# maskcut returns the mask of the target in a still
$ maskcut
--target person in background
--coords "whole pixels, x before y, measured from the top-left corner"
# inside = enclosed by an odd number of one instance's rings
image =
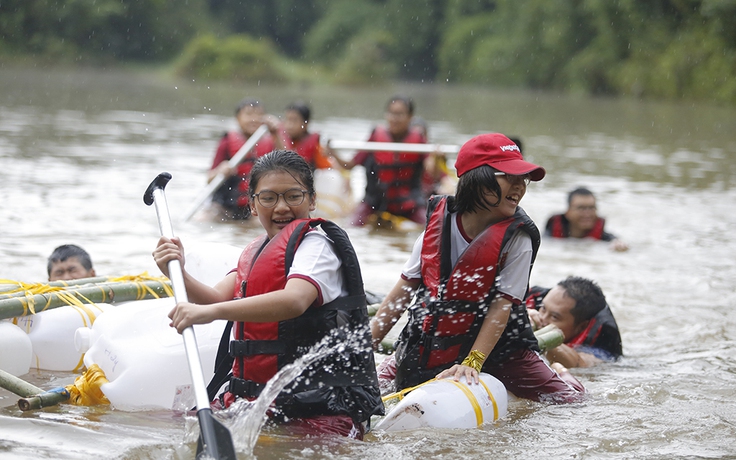
[[[208,388],[211,398],[224,389],[217,401],[227,407],[238,398],[256,399],[269,380],[281,369],[303,355],[308,349],[327,337],[346,343],[340,351],[311,365],[275,399],[273,419],[303,434],[336,434],[362,439],[365,423],[374,415],[383,414],[369,332],[365,293],[357,257],[346,233],[334,223],[321,219],[310,219],[310,212],[315,209],[316,197],[312,170],[305,160],[293,151],[275,150],[257,160],[251,172],[249,191],[252,212],[266,232],[247,246],[240,257],[237,267],[213,288],[197,280],[186,271],[183,248],[179,238],[160,238],[152,256],[161,270],[168,277],[168,261],[181,260],[186,288],[191,303],[181,302],[170,312],[171,325],[180,332],[194,324],[205,324],[220,319],[231,321],[232,334],[227,329],[219,352],[215,377]]]
[[[47,268],[49,281],[68,280],[95,277],[96,275],[90,256],[84,249],[76,245],[70,244],[65,244],[56,248],[48,258]]]
[[[589,367],[603,361],[610,361],[618,359],[623,355],[621,338],[616,321],[601,289],[594,281],[580,277],[567,277],[551,289],[537,286],[530,288],[526,302],[531,323],[537,329],[552,324],[562,330],[565,338],[563,344],[546,352],[546,356],[551,363],[559,363],[566,368]]]
[[[580,187],[570,192],[568,196],[568,210],[563,214],[554,215],[547,220],[545,235],[557,238],[591,238],[611,243],[611,249],[618,251],[625,251],[629,249],[627,244],[612,234],[605,231],[605,219],[597,215],[596,199],[592,192],[586,188]]]
[[[276,117],[266,114],[262,105],[257,99],[245,98],[236,106],[235,115],[240,130],[227,132],[222,137],[218,145],[211,168],[208,173],[207,178],[208,183],[221,173],[227,178],[223,183],[214,193],[212,201],[225,218],[238,220],[247,219],[250,215],[248,191],[248,176],[256,159],[277,148],[283,148],[283,141],[279,122]],[[268,125],[270,133],[263,136],[240,164],[231,168],[228,162],[239,150],[263,123]]]
[[[432,195],[453,194],[456,186],[457,178],[451,174],[447,165],[447,158],[444,153],[437,151],[426,155],[424,162],[424,173],[422,179],[422,185],[424,193],[426,199],[429,199]],[[429,139],[427,122],[422,117],[414,116],[410,125],[420,130],[425,139]]]
[[[358,205],[351,219],[351,225],[362,226],[368,223],[371,215],[379,216],[385,212],[423,224],[426,220],[426,200],[422,187],[425,154],[408,152],[376,151],[360,151],[349,162],[341,159],[333,152],[329,152],[336,158],[339,165],[349,170],[358,165],[364,166],[366,171],[366,185],[365,196]],[[420,128],[411,126],[414,109],[414,104],[411,98],[401,95],[395,95],[388,102],[385,115],[387,126],[379,126],[374,128],[368,140],[369,142],[426,143],[426,139]]]
[[[399,337],[394,354],[382,362],[379,371],[379,380],[394,379],[395,388],[399,390],[422,383],[434,377],[459,379],[462,375],[470,382],[478,383],[480,371],[497,377],[511,393],[521,398],[567,402],[577,401],[585,391],[583,385],[567,371],[558,374],[547,365],[539,355],[539,348],[523,303],[528,287],[530,272],[540,244],[540,235],[536,226],[519,205],[526,192],[528,181],[540,181],[545,175],[544,169],[523,159],[518,147],[503,134],[494,133],[475,136],[460,148],[455,165],[459,179],[456,196],[435,196],[430,200],[426,230],[419,236],[396,284],[382,302],[370,325],[375,349],[410,304],[409,319]]]
[[[323,149],[320,143],[320,134],[309,132],[309,124],[311,116],[311,110],[307,105],[301,102],[296,102],[286,106],[283,123],[284,130],[287,137],[285,141],[285,148],[295,151],[307,161],[313,169],[325,169],[333,167],[331,159],[323,154]]]

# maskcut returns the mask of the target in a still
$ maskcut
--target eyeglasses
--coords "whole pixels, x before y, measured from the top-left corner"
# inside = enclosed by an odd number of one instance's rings
[[[292,188],[282,193],[278,193],[271,191],[263,191],[252,196],[257,199],[257,200],[260,205],[266,208],[271,208],[275,207],[278,201],[279,197],[283,197],[284,201],[288,206],[293,207],[298,206],[302,204],[308,191],[296,188]]]
[[[531,183],[531,179],[529,174],[521,175],[512,175],[501,172],[494,172],[495,176],[504,176],[508,182],[513,184],[522,181],[527,186]]]

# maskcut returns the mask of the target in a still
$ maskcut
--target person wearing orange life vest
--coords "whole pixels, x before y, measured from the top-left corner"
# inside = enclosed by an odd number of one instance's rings
[[[256,159],[268,153],[276,148],[283,148],[284,143],[281,134],[281,129],[277,118],[271,115],[266,114],[261,103],[257,99],[245,98],[238,105],[235,111],[235,116],[240,130],[226,132],[222,137],[219,143],[210,169],[207,175],[207,182],[211,182],[217,175],[222,174],[227,178],[219,188],[213,194],[213,202],[224,218],[238,220],[247,219],[250,215],[248,191],[248,176]],[[264,123],[268,125],[270,133],[263,136],[240,164],[233,168],[229,167],[228,162],[239,150],[256,130]]]
[[[540,242],[539,230],[519,205],[526,192],[528,181],[540,181],[545,176],[545,169],[524,160],[517,145],[500,133],[475,136],[461,147],[455,165],[459,179],[455,197],[435,196],[430,202],[426,230],[419,237],[397,283],[384,299],[370,325],[375,349],[409,304],[409,319],[396,344],[396,353],[382,362],[379,372],[379,380],[394,378],[395,389],[411,387],[434,377],[459,379],[462,375],[470,382],[478,383],[480,371],[496,376],[516,396],[536,400],[570,402],[579,400],[585,391],[584,386],[567,371],[558,374],[548,366],[538,354],[539,348],[523,303],[528,286],[530,273]]]
[[[585,278],[572,276],[560,281],[554,288],[531,287],[525,302],[530,319],[536,329],[552,324],[561,329],[565,338],[563,344],[547,351],[546,356],[551,363],[559,363],[566,368],[581,367],[589,367],[601,362],[615,360],[623,356],[621,338],[617,324],[603,292],[595,282]]]
[[[252,399],[258,396],[266,384],[278,371],[304,354],[312,346],[325,339],[346,344],[340,351],[312,364],[277,397],[270,414],[273,421],[281,423],[300,434],[334,434],[361,439],[371,415],[382,415],[384,410],[377,384],[374,358],[371,350],[365,294],[358,261],[346,233],[332,222],[309,218],[316,204],[313,173],[306,161],[293,151],[276,150],[258,159],[251,170],[250,190],[252,214],[258,218],[267,233],[246,247],[239,260],[238,267],[213,287],[201,283],[187,272],[180,239],[162,237],[153,253],[154,259],[164,274],[168,274],[168,262],[176,258],[182,262],[184,278],[190,302],[180,302],[170,313],[171,325],[181,332],[190,325],[208,323],[221,318],[232,323],[232,337],[229,330],[224,337],[225,349],[219,352],[215,376],[219,379],[223,362],[231,370],[232,378],[211,382],[208,388],[211,395],[225,390],[216,401],[228,406],[238,397]],[[228,349],[233,359],[227,362]]]
[[[295,102],[287,106],[285,110],[283,126],[286,135],[285,148],[295,151],[307,161],[313,169],[324,169],[333,167],[331,159],[324,154],[323,149],[320,143],[320,135],[317,133],[309,132],[309,124],[311,116],[311,110],[307,105],[301,102]]]
[[[563,214],[552,215],[546,223],[545,235],[557,238],[590,238],[611,243],[612,250],[619,251],[628,251],[628,245],[612,234],[605,231],[605,220],[597,215],[596,199],[592,192],[586,188],[581,187],[573,190],[568,194],[568,210]]]
[[[359,151],[350,161],[343,161],[334,152],[330,152],[337,160],[339,165],[348,170],[358,165],[364,166],[366,171],[366,184],[365,195],[355,210],[351,219],[351,225],[364,226],[373,214],[379,215],[384,212],[409,219],[422,225],[426,220],[426,198],[423,193],[422,185],[425,155],[411,152],[372,151]],[[370,142],[417,143],[425,144],[426,140],[420,128],[411,126],[414,109],[414,104],[411,98],[401,95],[395,95],[388,102],[385,114],[387,125],[374,128],[368,140]]]

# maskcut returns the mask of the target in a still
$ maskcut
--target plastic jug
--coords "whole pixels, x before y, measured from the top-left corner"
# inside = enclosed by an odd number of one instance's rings
[[[31,341],[27,334],[20,328],[9,321],[0,321],[0,369],[1,369],[15,376],[19,376],[28,373],[31,364],[32,354],[32,346]]]
[[[508,395],[504,386],[497,378],[485,373],[480,373],[480,384],[467,384],[463,375],[458,383],[452,379],[436,380],[421,386],[408,393],[375,427],[376,430],[393,431],[411,430],[424,427],[447,428],[474,428],[488,422],[492,422],[507,415]]]
[[[111,304],[87,304],[80,306],[66,306],[44,311],[35,315],[19,317],[14,320],[21,329],[26,332],[31,341],[33,348],[33,357],[30,367],[44,370],[73,372],[81,370],[83,366],[83,353],[78,352],[74,344],[74,338],[76,330],[81,327],[89,327],[104,311],[114,308]]]
[[[183,338],[169,324],[168,312],[174,307],[174,298],[167,298],[126,303],[100,316],[92,328],[80,328],[75,335],[75,343],[80,353],[85,352],[84,363],[88,368],[93,364],[100,366],[109,382],[100,388],[115,408],[125,410],[162,409],[172,409],[178,386],[192,385]],[[214,362],[225,321],[216,321],[209,324],[194,327],[205,379],[209,382],[214,372]]]

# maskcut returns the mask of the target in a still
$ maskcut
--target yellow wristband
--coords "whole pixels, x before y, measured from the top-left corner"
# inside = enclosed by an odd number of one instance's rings
[[[474,368],[476,371],[480,372],[483,364],[486,358],[485,354],[477,350],[472,350],[469,354],[463,361],[461,364],[470,367]]]

